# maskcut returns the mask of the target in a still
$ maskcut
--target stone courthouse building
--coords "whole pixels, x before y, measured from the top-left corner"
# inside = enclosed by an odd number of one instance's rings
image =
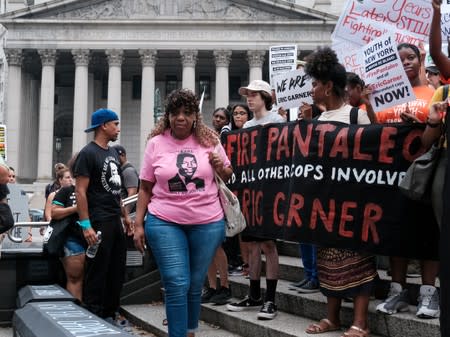
[[[139,166],[147,136],[154,125],[155,118],[163,110],[164,97],[173,89],[183,87],[193,89],[199,95],[205,88],[204,118],[210,125],[212,111],[217,107],[239,102],[238,88],[252,80],[268,78],[268,50],[270,46],[297,43],[301,58],[318,46],[330,44],[330,37],[344,1],[222,0],[56,0],[48,1],[0,0],[3,13],[0,17],[3,42],[0,91],[1,103],[0,119],[7,127],[7,162],[15,168],[21,182],[45,181],[51,179],[53,164],[58,161],[65,162],[93,137],[83,132],[90,121],[90,114],[99,107],[107,107],[117,112],[121,119],[120,143],[127,149],[129,160]]]

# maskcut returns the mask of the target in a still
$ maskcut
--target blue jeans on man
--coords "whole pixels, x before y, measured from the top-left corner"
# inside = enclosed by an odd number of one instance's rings
[[[319,284],[317,270],[317,249],[315,245],[311,244],[300,243],[300,254],[302,259],[304,270],[304,279],[298,283],[292,284],[294,286],[294,290],[296,290],[300,293],[313,293],[319,291]]]
[[[305,278],[306,279],[318,282],[317,269],[317,250],[316,246],[312,244],[300,243],[300,251],[303,264],[304,268]]]

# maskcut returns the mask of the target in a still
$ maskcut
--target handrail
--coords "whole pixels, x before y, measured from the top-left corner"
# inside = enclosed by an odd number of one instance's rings
[[[123,206],[126,206],[137,202],[138,194],[135,194],[122,200]]]
[[[50,222],[44,222],[40,221],[42,222],[16,222],[14,225],[7,233],[9,240],[10,240],[15,243],[22,243],[23,239],[12,235],[12,231],[17,227],[29,227],[34,228],[44,226],[48,226]],[[125,206],[136,203],[137,202],[138,194],[135,194],[122,200],[123,206]],[[133,218],[134,213],[129,215]]]
[[[16,222],[14,225],[7,233],[9,240],[10,240],[15,243],[22,243],[23,241],[23,239],[12,235],[12,231],[17,227],[27,227],[36,228],[49,225],[49,224],[48,220],[47,222]]]

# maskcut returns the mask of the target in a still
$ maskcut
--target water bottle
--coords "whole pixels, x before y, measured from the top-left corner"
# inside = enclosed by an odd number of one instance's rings
[[[97,231],[97,242],[94,244],[88,247],[86,251],[86,256],[90,258],[94,258],[95,257],[99,247],[102,239],[101,235],[101,231]]]

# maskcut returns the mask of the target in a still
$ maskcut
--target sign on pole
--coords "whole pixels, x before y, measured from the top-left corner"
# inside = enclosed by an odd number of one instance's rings
[[[274,46],[270,47],[269,52],[269,72],[270,80],[272,88],[274,88],[273,77],[279,74],[287,72],[296,69],[297,53],[297,45],[283,45],[281,46]]]

